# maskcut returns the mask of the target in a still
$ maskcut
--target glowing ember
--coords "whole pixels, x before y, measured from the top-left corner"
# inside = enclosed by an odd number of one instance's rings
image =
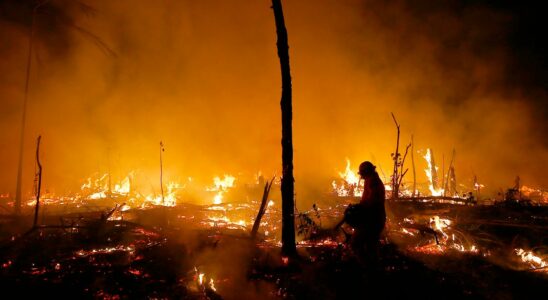
[[[410,231],[411,230],[405,229],[407,228],[403,228],[401,229],[402,233],[412,236],[415,236],[415,233]]]
[[[450,246],[454,249],[461,252],[475,253],[479,253],[479,251],[475,245],[473,245],[469,247],[468,248],[461,244],[458,244],[454,243]]]
[[[2,268],[7,268],[12,265],[12,261],[10,260],[8,260],[8,261],[2,264]]]
[[[128,272],[136,276],[140,276],[142,275],[142,271],[137,269],[129,269]]]
[[[338,242],[329,238],[325,238],[327,239],[316,241],[304,241],[304,240],[297,243],[297,247],[303,248],[323,247],[328,247],[335,248],[340,246],[341,244]]]
[[[128,252],[131,254],[133,254],[135,250],[136,249],[132,246],[124,246],[120,245],[122,246],[104,248],[88,250],[80,250],[75,253],[78,256],[83,257],[100,254],[106,254],[120,251],[121,252]]]
[[[410,250],[421,253],[425,254],[434,255],[439,255],[444,253],[446,249],[443,245],[433,244],[429,244],[427,245],[411,248]]]

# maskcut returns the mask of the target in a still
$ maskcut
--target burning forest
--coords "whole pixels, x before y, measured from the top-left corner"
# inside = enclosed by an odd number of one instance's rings
[[[483,298],[506,299],[538,297],[545,293],[548,281],[548,178],[546,41],[540,39],[546,20],[537,4],[483,1],[304,1],[143,1],[1,0],[0,7],[1,68],[0,153],[0,286],[5,294],[16,298],[45,297],[116,299],[248,299]]]

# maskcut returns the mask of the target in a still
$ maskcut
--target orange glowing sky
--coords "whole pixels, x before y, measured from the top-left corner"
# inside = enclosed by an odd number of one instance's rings
[[[65,0],[53,1],[38,17],[31,76],[25,148],[24,191],[32,189],[35,136],[43,135],[44,188],[62,191],[78,188],[86,177],[95,172],[106,172],[110,164],[114,176],[123,177],[133,169],[148,174],[155,183],[158,171],[159,140],[165,142],[165,168],[167,178],[197,177],[205,182],[223,174],[281,174],[280,77],[274,22],[269,1],[128,1],[83,1],[94,9],[91,14]],[[407,144],[414,133],[416,150],[433,148],[440,167],[443,154],[447,166],[453,147],[456,151],[455,167],[458,181],[469,185],[474,174],[491,189],[512,187],[515,176],[520,174],[523,184],[547,188],[546,89],[536,69],[521,68],[523,51],[514,39],[520,16],[508,9],[480,1],[466,4],[454,2],[426,6],[424,1],[314,1],[284,1],[293,81],[295,170],[298,197],[309,190],[320,191],[329,189],[329,179],[344,169],[346,156],[357,166],[361,160],[372,160],[389,172],[396,132],[389,112],[393,112],[402,126],[402,144]],[[30,18],[27,1],[2,1],[0,80],[1,107],[0,112],[0,192],[14,192]],[[109,54],[75,25],[99,37],[114,54]],[[416,153],[419,181],[425,181],[425,161]],[[52,20],[54,14],[65,17]]]

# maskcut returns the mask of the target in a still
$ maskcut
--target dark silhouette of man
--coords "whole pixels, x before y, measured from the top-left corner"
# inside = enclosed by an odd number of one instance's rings
[[[386,219],[386,215],[384,203],[385,199],[385,189],[384,185],[375,169],[376,168],[370,161],[366,161],[360,164],[358,173],[364,181],[364,189],[361,200],[359,204],[361,210],[360,217],[360,221],[354,227],[354,232],[351,245],[354,252],[360,259],[364,259],[366,264],[370,264],[372,267],[376,267],[378,262],[378,254],[380,242],[380,237],[385,225]]]

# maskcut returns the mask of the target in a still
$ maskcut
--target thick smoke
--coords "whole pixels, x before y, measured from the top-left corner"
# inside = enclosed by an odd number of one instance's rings
[[[274,23],[269,1],[86,1],[85,8],[71,1],[52,1],[37,14],[25,144],[25,192],[32,188],[34,140],[39,133],[43,135],[44,188],[61,192],[78,189],[83,179],[93,173],[111,171],[120,178],[133,169],[147,174],[155,183],[159,169],[159,141],[165,142],[164,170],[170,179],[193,177],[206,182],[221,174],[280,174],[280,78]],[[455,166],[459,182],[470,185],[474,175],[491,190],[512,186],[514,177],[519,174],[526,185],[548,187],[544,169],[548,160],[545,113],[546,95],[540,73],[520,66],[523,48],[516,48],[516,26],[523,23],[520,15],[507,8],[472,2],[449,1],[434,5],[423,1],[314,1],[285,1],[294,93],[294,124],[295,168],[298,199],[306,200],[308,192],[328,191],[330,178],[345,167],[346,156],[356,165],[364,159],[372,160],[388,173],[396,135],[390,112],[394,113],[402,127],[402,145],[414,134],[417,149],[433,148],[440,168],[443,156],[447,167],[453,147],[457,151]],[[0,92],[3,98],[0,113],[0,191],[14,193],[17,157],[32,1],[1,1]],[[426,181],[424,160],[416,153],[419,181]]]

